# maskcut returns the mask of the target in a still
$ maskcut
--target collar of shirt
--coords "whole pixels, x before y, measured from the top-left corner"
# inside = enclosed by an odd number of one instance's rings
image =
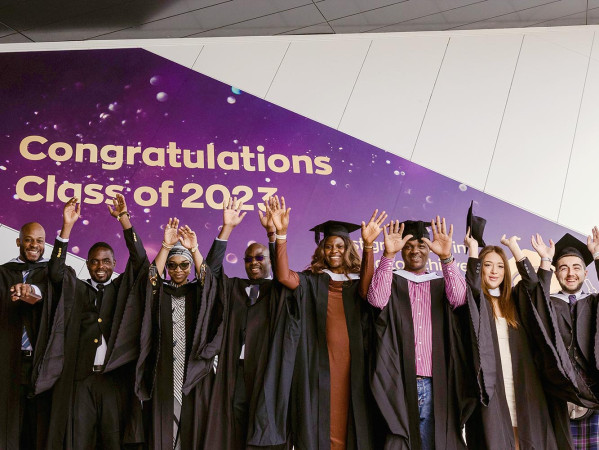
[[[96,282],[92,279],[89,279],[88,283],[95,289],[97,290],[97,285],[100,284]],[[112,280],[110,278],[109,280],[103,283],[101,283],[105,286],[106,286],[111,283]]]
[[[323,272],[328,274],[333,281],[342,281],[355,280],[360,278],[359,274],[352,273],[345,275],[347,274],[340,274],[334,273],[327,269],[323,269]]]
[[[568,296],[570,294],[566,294],[561,291],[558,293],[553,294],[550,296],[558,298],[562,300],[567,303],[570,303]],[[586,293],[581,289],[581,290],[575,293],[574,295],[576,295],[576,299],[579,300],[589,295]]]
[[[15,258],[14,258],[8,262],[15,263],[20,263],[24,264],[25,262],[19,257]],[[35,262],[49,262],[49,259],[43,257],[37,261]]]
[[[499,297],[501,295],[501,291],[499,287],[497,287],[489,290],[489,294],[494,297]]]
[[[396,270],[392,272],[406,279],[416,283],[420,283],[433,280],[443,277],[434,272],[421,274],[415,274],[402,269],[400,270]]]

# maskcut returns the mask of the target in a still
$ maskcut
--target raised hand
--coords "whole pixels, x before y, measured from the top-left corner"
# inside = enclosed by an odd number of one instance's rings
[[[241,210],[242,202],[238,202],[236,197],[230,197],[227,201],[223,202],[223,226],[227,226],[233,228],[240,224],[247,212]]]
[[[191,250],[198,246],[196,233],[190,229],[189,225],[184,225],[186,226],[181,227],[178,232],[179,240],[186,249]]]
[[[500,242],[509,248],[516,261],[520,261],[524,258],[518,242],[521,238],[517,236],[512,236],[507,239],[505,234],[503,234]]]
[[[273,200],[273,197],[269,197],[265,202],[265,214],[259,208],[258,211],[259,217],[261,225],[267,230],[267,232],[275,231],[276,229],[272,219],[272,215],[268,215],[268,207]]]
[[[554,243],[550,238],[549,243],[550,245],[548,246],[545,244],[540,234],[537,233],[536,235],[532,235],[531,239],[531,243],[536,252],[538,253],[541,258],[548,258],[552,260],[555,253],[555,247]]]
[[[429,247],[431,251],[432,251],[442,259],[446,259],[451,257],[451,253],[453,229],[453,225],[450,225],[448,233],[447,230],[445,218],[441,218],[437,215],[436,220],[431,220],[431,226],[433,234],[433,242],[424,237],[422,239]]]
[[[285,200],[282,196],[279,202],[279,198],[276,194],[275,196],[270,198],[273,200],[267,203],[265,202],[266,209],[268,214],[272,220],[279,235],[286,235],[289,223],[289,217],[291,208],[286,208]]]
[[[402,250],[405,245],[413,236],[412,234],[407,234],[406,236],[402,236],[404,231],[404,224],[399,222],[399,220],[391,221],[388,225],[383,227],[384,239],[384,257],[393,259],[395,255]]]
[[[367,224],[363,220],[361,223],[361,230],[362,238],[364,245],[371,246],[373,243],[383,230],[382,225],[388,216],[384,210],[377,218],[378,210],[376,208]]]
[[[127,207],[124,196],[118,192],[115,197],[112,201],[113,205],[107,204],[110,214],[117,219],[122,212],[128,212]]]
[[[78,197],[73,197],[65,203],[63,211],[63,224],[72,226],[80,217],[81,205],[78,201]]]
[[[472,237],[470,227],[468,227],[467,232],[464,238],[464,245],[468,248],[470,257],[477,258],[478,256],[478,244],[477,240]]]
[[[599,229],[596,225],[592,231],[592,236],[588,236],[587,239],[587,246],[590,251],[593,255],[595,259],[595,253],[599,252]]]
[[[175,245],[179,240],[178,225],[179,227],[179,219],[175,218],[169,218],[168,222],[164,228],[164,235],[163,240],[165,245]]]

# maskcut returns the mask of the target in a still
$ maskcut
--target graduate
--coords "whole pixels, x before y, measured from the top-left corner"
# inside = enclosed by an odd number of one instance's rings
[[[460,426],[460,418],[455,375],[456,352],[459,352],[461,343],[456,337],[454,316],[467,311],[462,307],[466,302],[466,284],[451,253],[453,226],[447,228],[445,220],[438,217],[430,223],[433,233],[432,242],[425,221],[391,221],[389,229],[385,228],[384,253],[373,279],[368,294],[368,301],[380,311],[376,321],[376,351],[372,381],[373,393],[386,425],[384,449],[465,449]],[[430,251],[440,257],[443,275],[427,272]],[[392,272],[394,257],[401,251],[405,269]]]
[[[516,263],[521,279],[515,286],[510,285],[512,278],[507,257],[501,247],[486,245],[483,240],[484,219],[473,216],[471,206],[468,219],[468,229],[464,242],[469,251],[466,279],[469,287],[469,303],[473,332],[471,337],[479,350],[469,363],[482,373],[480,399],[465,425],[468,448],[529,450],[536,449],[558,450],[572,448],[563,403],[552,397],[546,390],[545,376],[551,371],[540,373],[547,361],[541,361],[541,355],[555,353],[554,347],[547,335],[547,331],[539,332],[538,305],[543,315],[546,310],[545,297],[531,263],[523,254],[517,242],[520,238],[513,236],[508,239],[504,234],[500,242],[508,247]],[[538,234],[532,238],[532,244],[542,260],[541,268],[548,269],[553,249],[545,245]],[[478,246],[484,246],[479,255]]]
[[[62,292],[57,307],[56,317],[38,380],[38,390],[50,388],[55,380],[48,444],[49,449],[76,449],[87,448],[122,449],[128,444],[137,444],[143,441],[143,436],[138,430],[141,420],[139,405],[133,395],[134,357],[114,363],[112,358],[128,298],[138,276],[148,265],[146,254],[141,241],[132,226],[124,196],[119,193],[108,208],[110,215],[120,223],[129,253],[129,259],[123,272],[113,279],[113,272],[117,266],[111,246],[104,242],[98,242],[89,249],[86,265],[91,278],[84,281],[78,279],[73,269],[65,264],[71,230],[82,212],[77,198],[72,198],[64,205],[62,230],[56,240],[49,264],[49,276],[53,283]]]
[[[243,259],[247,278],[229,277],[224,273],[222,265],[227,247],[227,242],[234,228],[238,226],[246,215],[242,210],[243,205],[232,197],[223,205],[223,225],[206,258],[206,262],[219,281],[219,301],[223,309],[222,315],[212,314],[211,327],[219,326],[219,332],[214,340],[215,345],[219,345],[218,362],[215,378],[206,412],[200,415],[207,418],[206,432],[203,438],[205,449],[237,450],[246,447],[248,424],[253,422],[259,390],[262,384],[270,347],[271,338],[279,306],[283,303],[278,301],[280,286],[271,276],[271,257],[274,253],[275,228],[271,218],[259,211],[261,224],[266,231],[269,247],[254,241],[246,248]]]
[[[0,449],[45,449],[48,430],[50,403],[49,394],[33,397],[35,387],[34,380],[45,345],[44,340],[51,324],[53,307],[47,268],[47,259],[43,258],[45,242],[45,230],[38,222],[31,222],[22,226],[16,241],[19,252],[19,256],[0,266],[0,347],[2,351],[2,358],[0,366]]]
[[[164,236],[161,248],[150,268],[146,292],[146,307],[142,321],[140,358],[137,363],[135,391],[139,399],[146,402],[144,406],[146,413],[146,446],[150,449],[199,449],[206,430],[201,427],[207,418],[200,416],[200,404],[210,401],[208,395],[216,349],[207,346],[214,334],[209,332],[207,311],[213,310],[216,296],[216,284],[200,253],[195,232],[188,226],[180,226],[178,218],[170,218],[164,229]],[[195,277],[189,280],[193,266]],[[168,279],[163,276],[166,268]]]
[[[363,222],[361,226],[344,222],[328,221],[313,228],[318,245],[309,268],[302,272],[289,270],[286,246],[290,212],[283,199],[276,197],[267,210],[276,228],[276,260],[275,273],[277,280],[287,288],[283,293],[284,308],[278,319],[263,388],[249,444],[261,446],[285,444],[290,429],[292,446],[300,450],[331,449],[374,449],[372,427],[373,409],[368,380],[369,337],[371,308],[365,300],[373,270],[373,242],[380,233],[387,214],[375,211],[367,224]],[[364,245],[363,257],[361,261],[349,234],[353,231],[361,228]]]
[[[598,360],[599,338],[597,325],[599,296],[589,292],[586,282],[588,273],[587,266],[594,262],[595,268],[599,270],[599,228],[594,227],[585,244],[567,232],[555,245],[555,251],[550,261],[555,268],[555,274],[560,286],[560,291],[551,294],[550,300],[555,312],[559,336],[565,345],[569,361],[572,366],[575,380],[572,384],[576,396],[563,397],[574,403],[569,404],[570,428],[575,449],[599,449],[599,413],[590,408],[599,408],[599,365]],[[539,275],[548,293],[551,282],[552,272],[548,269],[543,271],[539,269]],[[568,390],[563,388],[556,391],[563,396]]]

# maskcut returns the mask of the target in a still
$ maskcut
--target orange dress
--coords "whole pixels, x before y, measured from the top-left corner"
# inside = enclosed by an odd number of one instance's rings
[[[341,450],[346,448],[347,429],[350,393],[350,365],[351,359],[349,338],[342,296],[342,281],[331,281],[329,285],[326,326],[326,335],[329,358],[330,382],[330,428],[331,450]]]

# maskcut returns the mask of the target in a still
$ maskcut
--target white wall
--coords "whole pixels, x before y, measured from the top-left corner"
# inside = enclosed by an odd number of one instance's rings
[[[0,52],[70,49],[141,47],[252,94],[327,125],[469,185],[538,215],[585,234],[599,221],[599,210],[591,195],[593,178],[599,166],[599,42],[597,26],[578,27],[412,33],[187,39],[124,41],[96,41],[0,45]],[[15,238],[5,228],[0,228],[0,240]]]

